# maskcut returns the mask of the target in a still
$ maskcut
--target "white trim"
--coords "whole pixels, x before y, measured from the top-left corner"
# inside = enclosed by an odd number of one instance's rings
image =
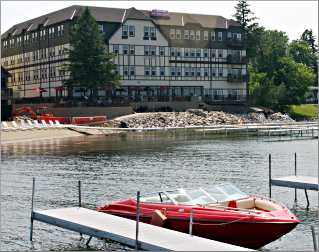
[[[183,15],[182,16],[182,26],[184,26],[184,22]]]
[[[226,18],[226,23],[225,24],[227,30],[228,28],[228,20]]]
[[[33,25],[32,23],[28,28],[27,31],[29,31]]]
[[[70,18],[70,20],[72,20],[76,12],[76,10],[75,8]]]
[[[48,18],[43,25],[45,27],[47,24],[49,20]]]
[[[126,13],[126,9],[125,9],[121,22],[122,23],[123,23]]]

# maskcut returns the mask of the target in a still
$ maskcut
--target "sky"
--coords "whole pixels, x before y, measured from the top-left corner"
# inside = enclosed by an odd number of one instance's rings
[[[134,7],[138,9],[150,10],[155,9],[166,10],[174,12],[180,12],[204,14],[219,15],[227,18],[231,18],[235,11],[234,7],[238,1],[7,1],[1,0],[1,34],[17,23],[23,22],[36,17],[73,5],[82,5],[121,8],[127,8]],[[286,32],[290,40],[298,39],[305,29],[312,29],[317,39],[318,35],[318,1],[248,1],[251,9],[258,18],[258,23],[268,29],[274,29]]]

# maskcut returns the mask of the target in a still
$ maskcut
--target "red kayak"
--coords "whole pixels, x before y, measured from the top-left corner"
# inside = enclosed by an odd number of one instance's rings
[[[296,216],[290,212],[288,208],[279,203],[267,198],[256,196],[250,196],[242,192],[232,184],[227,183],[222,185],[216,185],[209,188],[189,189],[179,189],[171,191],[161,191],[149,196],[144,196],[140,198],[140,220],[143,222],[186,233],[189,233],[191,228],[193,235],[215,240],[248,248],[257,249],[279,238],[290,231],[300,222]],[[131,219],[136,219],[136,200],[131,198],[130,199],[114,202],[97,208],[97,211],[103,212]],[[192,221],[190,226],[190,217]]]

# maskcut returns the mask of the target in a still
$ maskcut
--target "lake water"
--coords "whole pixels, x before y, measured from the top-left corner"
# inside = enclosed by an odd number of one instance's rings
[[[86,250],[85,242],[79,240],[79,234],[37,222],[34,223],[33,243],[28,242],[29,236],[32,178],[36,176],[35,209],[43,209],[76,206],[78,198],[77,193],[77,181],[82,180],[82,204],[86,207],[93,208],[111,201],[134,196],[137,190],[144,191],[156,191],[162,188],[195,187],[226,181],[232,182],[245,192],[268,196],[268,153],[272,154],[273,166],[273,176],[292,175],[294,170],[294,151],[298,156],[298,174],[317,176],[318,158],[317,140],[275,141],[279,138],[239,138],[167,134],[153,135],[136,135],[104,137],[86,137],[29,142],[1,146],[2,161],[1,166],[1,250],[9,251],[34,250]],[[298,205],[292,210],[302,221],[292,232],[264,247],[264,250],[312,250],[313,246],[310,225],[318,226],[318,204],[317,192],[309,191],[310,211],[305,210],[306,202],[304,192],[298,190]],[[292,208],[294,199],[294,190],[277,187],[273,187],[273,198]],[[103,250],[103,241],[92,239],[91,248],[95,250]],[[107,245],[108,250],[127,249],[110,241]]]

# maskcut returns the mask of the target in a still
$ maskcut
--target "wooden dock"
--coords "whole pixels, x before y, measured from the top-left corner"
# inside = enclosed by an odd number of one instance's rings
[[[37,211],[33,211],[32,218],[34,220],[57,226],[69,230],[94,237],[104,239],[109,239],[131,247],[136,246],[136,221],[79,207],[72,207],[70,208],[65,208]],[[140,250],[150,250],[154,251],[161,250],[184,251],[253,251],[249,249],[220,242],[207,239],[175,231],[152,225],[143,223],[139,223],[139,236],[138,241]]]

